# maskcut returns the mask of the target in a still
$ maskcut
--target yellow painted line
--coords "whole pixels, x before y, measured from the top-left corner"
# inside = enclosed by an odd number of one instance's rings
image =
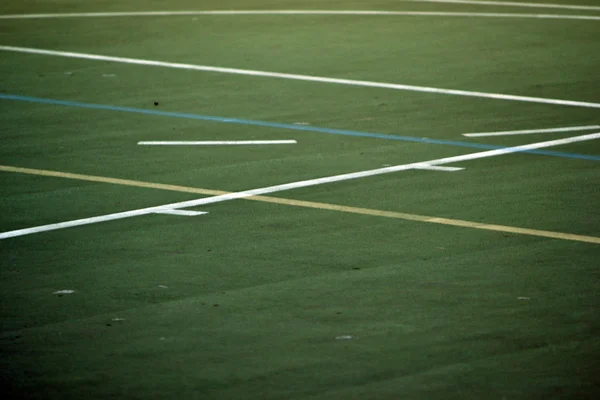
[[[56,177],[63,178],[95,182],[107,183],[128,186],[147,188],[172,191],[211,195],[220,195],[230,193],[224,191],[196,188],[175,185],[159,184],[139,181],[88,175],[78,174],[47,170],[35,169],[0,165],[0,171],[20,173],[42,176]]]
[[[558,232],[482,223],[455,219],[444,218],[396,212],[315,202],[280,198],[268,196],[253,196],[242,199],[285,205],[348,213],[414,221],[483,230],[526,235],[597,244],[600,244],[600,237],[589,236]],[[231,193],[224,191],[175,185],[146,182],[131,180],[44,170],[0,165],[0,171],[20,173],[42,176],[55,177],[128,186],[197,194],[212,195],[221,195]]]

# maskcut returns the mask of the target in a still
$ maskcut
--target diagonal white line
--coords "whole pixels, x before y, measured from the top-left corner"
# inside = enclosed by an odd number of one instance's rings
[[[44,19],[67,18],[132,17],[154,17],[187,16],[217,15],[224,16],[249,15],[323,15],[346,16],[403,16],[426,17],[451,17],[474,18],[502,18],[535,19],[576,20],[587,20],[596,21],[600,20],[600,16],[582,15],[538,14],[512,13],[488,13],[466,12],[420,11],[392,11],[370,10],[213,10],[211,11],[149,11],[127,12],[105,12],[71,13],[27,14],[0,15],[0,19]]]
[[[174,209],[170,209],[172,210],[157,211],[156,214],[176,215],[179,216],[197,216],[201,215],[208,214],[208,212],[198,211],[184,210]]]
[[[0,239],[4,239],[37,233],[114,220],[196,206],[216,203],[248,197],[325,184],[402,171],[423,167],[423,165],[436,166],[458,162],[491,157],[528,150],[543,148],[595,139],[600,138],[600,132],[596,133],[561,139],[501,149],[480,152],[422,162],[413,163],[326,177],[278,185],[198,199],[129,211],[82,219],[5,232],[0,234]]]
[[[285,79],[367,87],[431,93],[514,101],[592,108],[600,108],[600,103],[596,103],[554,99],[481,92],[409,85],[367,81],[331,78],[325,77],[271,72],[210,66],[166,62],[90,54],[8,46],[0,46],[0,50],[5,51],[63,57],[122,63],[170,68],[242,75]]]
[[[424,3],[438,3],[461,4],[488,6],[501,6],[518,7],[541,8],[567,9],[576,10],[581,10],[600,11],[600,6],[571,5],[559,4],[537,3],[497,1],[463,0],[403,0],[406,1]]]
[[[414,169],[429,170],[438,171],[453,172],[463,170],[465,168],[455,167],[435,166],[431,165],[424,163],[426,164],[420,164],[413,167]]]

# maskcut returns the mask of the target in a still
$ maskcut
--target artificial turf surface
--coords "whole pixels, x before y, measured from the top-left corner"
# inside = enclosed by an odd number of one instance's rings
[[[379,210],[600,237],[600,169],[598,160],[521,153],[451,164],[466,168],[461,172],[407,171],[275,193],[274,198],[301,200],[296,206],[262,201],[236,200],[193,208],[210,214],[194,217],[149,215],[0,240],[2,385],[13,398],[384,399],[505,399],[596,398],[600,390],[599,292],[600,244],[385,217]],[[600,21],[456,17],[255,15],[79,18],[65,19],[0,19],[0,44],[144,59],[582,101],[600,103]],[[225,191],[236,191],[477,152],[484,149],[206,121],[178,117],[0,99],[0,165]],[[466,139],[460,133],[560,127],[599,124],[599,109],[506,101],[150,67],[0,51],[0,93],[146,110],[242,119],[511,147],[596,131]],[[1,232],[200,198],[208,194],[48,176],[0,171],[0,227]],[[600,12],[389,1],[169,1],[64,1],[12,1],[0,5],[0,14],[62,12],[241,9],[337,9],[541,13],[600,16]],[[135,144],[143,140],[247,140],[297,139],[298,145],[235,147],[142,147]],[[599,156],[599,140],[559,146],[548,150]],[[369,215],[349,211],[331,205],[367,208]],[[75,290],[74,294],[52,294],[63,289]],[[576,4],[599,5],[590,0]]]

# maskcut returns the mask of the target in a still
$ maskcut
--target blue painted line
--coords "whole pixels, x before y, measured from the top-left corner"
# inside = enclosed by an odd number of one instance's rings
[[[340,135],[412,142],[493,150],[507,147],[479,143],[425,138],[378,133],[326,128],[322,127],[299,125],[231,118],[165,111],[106,105],[24,96],[0,93],[0,99],[21,101],[46,104],[93,109],[126,112],[141,114],[199,120],[226,123],[295,130]],[[518,152],[559,157],[600,161],[600,156],[542,150],[523,150]]]

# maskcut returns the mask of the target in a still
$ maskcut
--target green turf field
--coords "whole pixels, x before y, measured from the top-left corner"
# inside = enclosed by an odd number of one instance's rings
[[[596,399],[600,392],[600,126],[600,1],[562,0],[563,8],[384,0],[171,0],[7,1],[0,4],[0,168],[1,384],[13,398],[56,399]],[[82,15],[23,18],[23,14],[209,10],[364,10],[422,12],[426,14],[292,14]],[[297,140],[296,144],[216,146],[141,146],[139,141],[236,141],[241,140]],[[582,126],[581,130],[471,137],[462,134],[547,129]],[[196,216],[153,213],[157,211],[209,212]],[[300,78],[263,76],[265,72],[302,75]],[[354,177],[343,174],[375,170],[374,176]],[[184,64],[140,65],[136,60]],[[90,59],[83,53],[120,59]],[[216,71],[196,70],[197,66],[219,67]]]

